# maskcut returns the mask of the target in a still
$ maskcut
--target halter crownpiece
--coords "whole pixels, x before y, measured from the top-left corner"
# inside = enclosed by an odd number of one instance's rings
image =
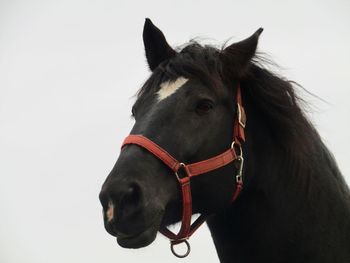
[[[235,161],[239,163],[238,172],[235,177],[236,187],[232,197],[231,202],[235,201],[239,195],[243,187],[243,180],[242,176],[244,161],[242,148],[241,144],[245,142],[245,136],[244,129],[246,125],[246,118],[245,111],[242,104],[242,99],[240,85],[238,85],[236,96],[237,110],[237,115],[234,121],[233,132],[233,140],[230,148],[217,156],[198,162],[190,164],[185,164],[179,161],[157,144],[149,139],[141,135],[130,135],[126,137],[122,145],[122,149],[125,145],[133,144],[137,145],[147,150],[169,167],[174,173],[180,185],[182,197],[182,217],[180,230],[176,235],[167,228],[160,229],[159,232],[171,240],[171,250],[174,255],[180,258],[186,257],[190,252],[190,246],[187,240],[206,220],[206,215],[200,215],[191,225],[192,209],[192,199],[190,183],[191,177],[197,176],[220,168],[230,163]],[[185,243],[187,250],[185,254],[179,254],[175,251],[174,246],[181,243]]]

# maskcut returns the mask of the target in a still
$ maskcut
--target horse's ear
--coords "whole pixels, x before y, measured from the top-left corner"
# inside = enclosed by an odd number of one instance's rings
[[[221,56],[224,63],[225,69],[236,77],[239,78],[243,77],[249,65],[249,63],[255,54],[257,47],[259,37],[263,30],[263,28],[259,28],[254,34],[246,39],[239,42],[233,44],[227,47],[222,51]]]
[[[150,19],[146,18],[143,31],[143,39],[145,50],[147,60],[149,67],[152,71],[163,61],[170,58],[177,53],[170,47],[165,38],[162,32],[152,23]]]

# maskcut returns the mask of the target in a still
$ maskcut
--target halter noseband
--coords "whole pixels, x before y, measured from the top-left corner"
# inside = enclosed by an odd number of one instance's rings
[[[174,255],[181,258],[186,257],[190,252],[190,246],[187,240],[206,220],[206,215],[200,215],[192,225],[191,223],[192,209],[192,200],[190,184],[191,177],[203,174],[217,169],[235,161],[239,162],[239,168],[235,179],[236,181],[236,187],[232,197],[231,202],[234,202],[237,198],[243,187],[242,172],[244,159],[241,144],[245,142],[245,135],[244,130],[246,122],[246,117],[244,109],[242,105],[242,99],[240,86],[238,85],[236,96],[237,110],[237,115],[234,121],[233,132],[233,141],[230,148],[217,156],[198,162],[190,164],[185,164],[177,160],[165,150],[149,139],[141,135],[130,135],[126,137],[122,145],[122,148],[129,144],[135,144],[147,150],[169,167],[175,174],[180,185],[182,196],[182,216],[181,227],[178,234],[171,232],[167,227],[159,230],[163,235],[170,239],[171,243],[171,250]],[[187,247],[187,250],[185,254],[179,254],[174,251],[174,246],[181,243],[185,243]],[[184,171],[180,174],[186,174],[182,177],[179,175],[180,171]]]

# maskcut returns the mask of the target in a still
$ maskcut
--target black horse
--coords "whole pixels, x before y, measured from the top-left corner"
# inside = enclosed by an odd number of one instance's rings
[[[186,164],[205,160],[226,151],[232,143],[233,125],[239,113],[236,106],[236,94],[239,86],[247,118],[245,130],[245,142],[241,145],[245,160],[243,174],[244,187],[235,202],[231,203],[232,195],[236,190],[235,175],[239,172],[235,161],[207,173],[191,178],[192,212],[205,215],[221,262],[350,262],[350,192],[331,154],[323,143],[318,133],[304,114],[292,83],[263,68],[261,61],[255,53],[261,29],[247,39],[222,49],[190,43],[180,51],[172,49],[168,44],[162,32],[146,19],[143,36],[147,60],[152,73],[140,91],[132,110],[136,122],[130,134],[144,136],[164,149],[178,160]],[[149,245],[156,237],[158,231],[182,219],[182,197],[177,178],[172,170],[146,148],[133,144],[124,146],[115,165],[102,187],[100,198],[103,207],[106,230],[115,237],[122,247],[137,248]]]

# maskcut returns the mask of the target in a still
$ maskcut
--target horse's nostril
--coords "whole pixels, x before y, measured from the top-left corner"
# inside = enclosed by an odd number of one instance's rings
[[[139,185],[134,183],[129,186],[129,187],[126,194],[126,197],[129,203],[134,204],[138,203],[140,201],[141,195],[141,190]]]
[[[135,183],[132,183],[126,188],[123,196],[122,197],[118,206],[120,206],[118,208],[124,216],[127,216],[137,211],[140,204],[142,195],[141,193],[141,189],[139,185]]]
[[[103,207],[103,211],[104,217],[106,222],[110,223],[118,221],[123,220],[123,218],[128,218],[133,215],[139,211],[139,207],[142,202],[142,192],[141,188],[139,184],[133,182],[126,184],[116,183],[106,188],[101,192],[99,196],[101,203]]]
[[[106,223],[113,223],[119,221],[129,220],[131,217],[136,215],[140,210],[140,205],[142,205],[142,188],[138,183],[134,182],[122,183],[115,181],[115,183],[110,185],[101,191],[99,196],[103,209],[103,216]]]

